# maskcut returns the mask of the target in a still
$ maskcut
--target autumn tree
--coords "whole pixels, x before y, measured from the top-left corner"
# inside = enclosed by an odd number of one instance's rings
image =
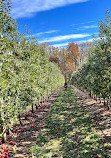
[[[91,49],[92,43],[87,41],[86,42],[85,55],[85,57],[89,56],[87,55],[91,53]]]
[[[89,54],[91,54],[91,49],[93,45],[93,42],[90,42],[86,41],[86,42],[79,44],[79,49],[81,53],[80,57],[79,58],[79,64],[83,64],[81,63],[84,62]]]
[[[66,81],[68,77],[68,73],[67,60],[67,52],[66,48],[58,48],[51,45],[49,45],[48,50],[49,61],[57,64],[59,68],[64,76],[65,80]]]
[[[79,50],[79,46],[76,43],[72,42],[70,43],[69,44],[67,48],[58,48],[51,45],[48,45],[47,50],[48,55],[50,63],[51,62],[56,63],[64,76],[66,82],[67,80],[68,82],[68,78],[70,78],[69,76],[71,75],[74,70],[76,70],[76,68],[78,64],[78,59],[80,58],[81,54]]]
[[[67,51],[68,51],[67,56],[67,60],[69,67],[70,70],[72,71],[76,70],[78,59],[80,57],[81,53],[80,53],[78,44],[73,42],[71,42],[68,44]]]
[[[67,64],[66,59],[67,53],[66,48],[61,48],[59,54],[59,61],[60,59],[59,63],[60,71],[61,69],[63,76],[64,74],[65,82],[66,82],[68,77],[67,76],[68,72],[67,74]]]

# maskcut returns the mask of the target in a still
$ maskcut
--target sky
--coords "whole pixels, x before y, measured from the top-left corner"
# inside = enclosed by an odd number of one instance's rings
[[[32,36],[36,38],[39,44],[40,43],[44,43],[46,42],[56,47],[67,47],[68,43],[73,41],[76,42],[81,43],[87,40],[87,41],[91,41],[93,37],[92,35],[95,34],[98,38],[98,29],[99,31],[98,25],[100,20],[105,19],[105,13],[108,9],[111,13],[111,0],[11,0],[12,4],[12,7],[11,14],[17,21],[21,33],[24,33],[25,29],[25,25],[27,25],[29,30],[31,30],[31,32]]]

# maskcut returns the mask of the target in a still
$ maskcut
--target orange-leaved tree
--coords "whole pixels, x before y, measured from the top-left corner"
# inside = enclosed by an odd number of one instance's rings
[[[81,52],[79,51],[79,47],[77,43],[71,42],[70,42],[67,47],[67,52],[68,50],[67,55],[67,62],[69,66],[70,71],[75,71],[78,64],[77,61],[78,63],[78,59],[81,55]]]

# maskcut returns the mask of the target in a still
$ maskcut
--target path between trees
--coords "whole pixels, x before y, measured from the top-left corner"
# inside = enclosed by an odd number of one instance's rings
[[[73,86],[72,87],[78,97],[78,100],[79,104],[80,104],[87,110],[94,121],[97,121],[97,127],[95,127],[96,132],[97,132],[102,135],[103,135],[103,139],[106,139],[104,140],[108,139],[108,142],[111,142],[111,109],[110,112],[108,109],[107,111],[107,106],[103,106],[103,103],[100,104],[99,101],[97,101],[89,97],[88,94],[85,93]]]
[[[50,111],[51,107],[56,99],[58,95],[61,90],[61,88],[59,88],[54,92],[56,93],[52,94],[50,98],[48,99],[50,100],[45,101],[41,107],[39,107],[36,113],[32,114],[30,110],[28,117],[28,120],[25,120],[24,115],[23,116],[21,119],[21,121],[22,121],[24,125],[21,127],[20,125],[18,129],[18,124],[15,128],[14,126],[14,130],[16,131],[16,136],[17,135],[17,133],[20,133],[18,138],[16,137],[15,140],[17,139],[17,145],[15,146],[16,152],[11,152],[9,157],[14,158],[27,158],[28,156],[28,148],[34,145],[36,141],[36,139],[38,135],[41,130],[42,127],[43,129],[44,122],[47,117],[47,116]]]
[[[59,92],[63,89],[61,88],[55,91],[47,102],[46,102],[40,107],[36,113],[29,113],[28,120],[23,119],[25,116],[22,117],[23,127],[17,125],[13,131],[14,133],[13,138],[10,138],[18,144],[14,146],[16,149],[15,153],[10,150],[10,158],[26,158],[31,157],[29,154],[28,148],[34,146],[37,138],[38,143],[40,147],[41,153],[38,152],[38,157],[44,158],[42,154],[48,155],[47,158],[54,157],[63,158],[61,157],[68,158],[80,158],[84,158],[84,156],[87,158],[100,156],[100,158],[103,153],[104,158],[110,158],[108,157],[111,153],[111,149],[110,145],[111,139],[111,112],[107,110],[101,105],[93,99],[88,97],[85,93],[76,88],[77,87],[72,86],[72,88],[76,94],[76,98],[72,91],[65,92]],[[93,143],[91,144],[92,139],[89,138],[92,137],[95,143],[96,139],[98,143],[96,145]],[[44,150],[43,144],[45,144],[46,149]],[[102,143],[104,146],[103,148],[101,145]],[[86,110],[88,111],[88,116],[86,111]],[[47,142],[49,143],[48,146],[47,147]],[[93,145],[97,147],[95,149]],[[58,103],[60,105],[58,108]],[[51,145],[49,144],[51,140]],[[97,136],[100,135],[100,138]],[[101,149],[98,147],[101,146]],[[34,154],[31,155],[34,157]],[[58,114],[56,117],[56,113]],[[36,151],[38,150],[36,147]],[[88,143],[90,146],[89,148]],[[53,143],[56,142],[56,144]],[[12,147],[12,145],[9,146]],[[52,147],[55,146],[55,148]]]

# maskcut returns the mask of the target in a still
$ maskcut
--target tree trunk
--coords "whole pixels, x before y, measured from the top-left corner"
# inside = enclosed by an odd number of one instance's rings
[[[32,113],[34,113],[34,109],[33,104],[32,102]]]
[[[6,130],[3,125],[2,127],[1,125],[1,129],[0,133],[2,133],[2,141],[1,139],[2,143],[4,143],[6,142]]]
[[[1,110],[4,108],[3,103],[3,98],[1,96],[1,105],[0,109],[1,107],[0,118],[0,134],[2,134],[2,143],[5,143],[6,141],[6,130],[4,124],[3,126],[4,118],[3,120],[4,112]],[[2,114],[2,112],[3,112],[3,113]]]
[[[18,119],[19,117],[19,122],[21,126],[23,125],[21,121],[20,113],[19,111]]]
[[[27,109],[28,103],[27,105],[25,104],[26,113],[25,118],[27,121]]]

